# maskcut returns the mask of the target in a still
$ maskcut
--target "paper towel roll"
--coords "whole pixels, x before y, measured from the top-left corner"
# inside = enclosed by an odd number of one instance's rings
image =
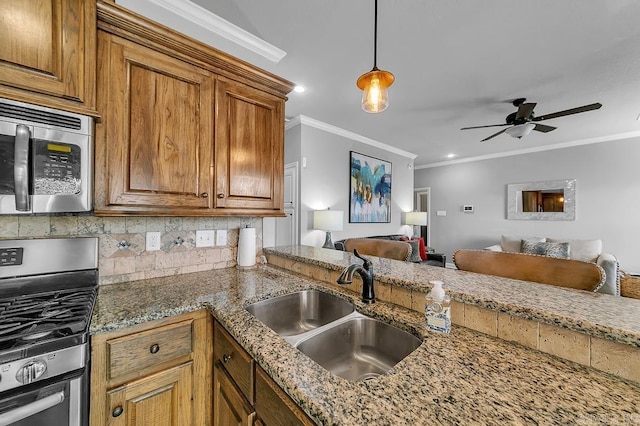
[[[237,260],[238,267],[250,267],[255,265],[256,261],[256,235],[255,228],[240,228],[237,253],[238,251]]]

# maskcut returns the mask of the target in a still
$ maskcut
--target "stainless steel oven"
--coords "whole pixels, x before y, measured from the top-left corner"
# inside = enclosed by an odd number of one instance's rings
[[[84,402],[89,394],[88,372],[85,368],[83,372],[62,376],[53,380],[49,383],[43,382],[0,399],[0,425],[25,426],[53,426],[88,425],[88,404]]]
[[[91,117],[4,99],[0,99],[0,214],[16,214],[90,211],[92,202],[92,133],[93,121]]]
[[[89,408],[89,341],[88,330],[97,291],[97,238],[0,240],[0,425],[31,426],[88,426]]]

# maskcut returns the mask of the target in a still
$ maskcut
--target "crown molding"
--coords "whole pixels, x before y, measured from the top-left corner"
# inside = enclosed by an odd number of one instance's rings
[[[190,22],[199,27],[203,30],[215,36],[221,37],[253,52],[277,64],[286,54],[286,52],[235,25],[204,8],[188,0],[146,0],[138,3],[149,3],[151,7],[160,8],[174,16],[177,16]],[[144,8],[139,4],[138,8]]]
[[[635,137],[640,137],[640,131],[622,133],[600,137],[584,139],[574,141],[539,147],[530,148],[480,156],[447,161],[422,165],[414,166],[414,169],[418,170],[464,163],[479,161],[525,154],[547,151],[584,145],[628,139]]]
[[[285,130],[287,130],[301,124],[306,125],[356,141],[376,147],[408,158],[414,160],[417,156],[417,155],[369,138],[363,136],[312,118],[302,115],[298,115],[285,123]]]

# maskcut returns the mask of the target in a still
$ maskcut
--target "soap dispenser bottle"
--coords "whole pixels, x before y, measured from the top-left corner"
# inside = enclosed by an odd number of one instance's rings
[[[425,311],[426,317],[426,325],[428,330],[448,334],[451,328],[450,297],[445,292],[442,281],[431,281],[430,283],[433,287],[426,297],[426,307]]]

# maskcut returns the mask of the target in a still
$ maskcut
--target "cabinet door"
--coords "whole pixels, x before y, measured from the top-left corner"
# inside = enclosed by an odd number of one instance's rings
[[[42,0],[38,1],[18,0],[3,0],[1,5],[0,22],[0,33],[2,37],[0,44],[0,85],[9,86],[0,88],[0,94],[16,99],[31,102],[36,102],[46,104],[35,92],[85,105],[90,110],[95,109],[95,61],[94,50],[96,23],[95,2],[79,0]]]
[[[243,396],[220,362],[216,362],[214,370],[214,407],[213,411],[214,415],[214,426],[239,426],[243,425],[248,426],[252,426],[255,414],[253,409],[249,403]]]
[[[216,195],[215,206],[223,208],[248,208],[282,210],[283,202],[284,100],[272,95],[230,80],[219,77],[216,99]]]
[[[260,367],[256,367],[256,399],[255,404],[256,414],[261,424],[268,426],[311,426],[315,424],[295,403]]]
[[[104,210],[144,211],[178,212],[182,209],[211,208],[209,193],[212,187],[213,105],[215,78],[212,73],[164,54],[106,33],[99,32],[98,44],[100,111],[103,115],[103,122],[97,126],[96,153],[96,211]]]
[[[115,389],[107,393],[107,401],[106,424],[116,426],[192,426],[194,417],[192,387],[193,365],[192,362],[155,374],[146,378]]]

